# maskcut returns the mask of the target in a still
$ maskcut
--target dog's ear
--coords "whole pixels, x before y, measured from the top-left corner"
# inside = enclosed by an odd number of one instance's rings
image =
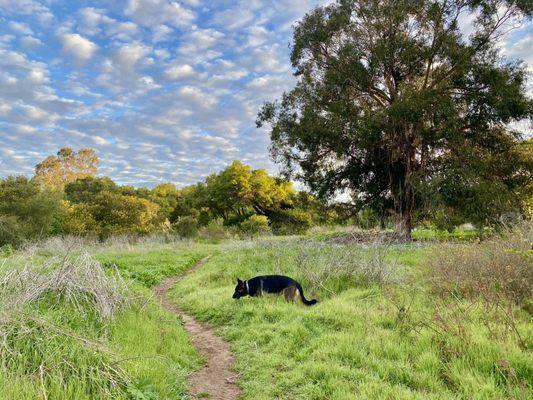
[[[244,282],[238,278],[237,277],[237,282],[238,284],[242,284]]]

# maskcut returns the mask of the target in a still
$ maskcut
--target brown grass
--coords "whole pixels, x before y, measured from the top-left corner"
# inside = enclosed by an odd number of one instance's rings
[[[511,300],[517,304],[521,304],[531,298],[533,294],[533,256],[531,252],[533,229],[531,224],[523,224],[513,230],[509,231],[502,235],[474,244],[456,244],[448,243],[438,246],[432,254],[432,258],[429,262],[430,272],[430,278],[433,288],[442,295],[446,296],[451,295],[469,299],[481,298],[490,299],[503,298]]]

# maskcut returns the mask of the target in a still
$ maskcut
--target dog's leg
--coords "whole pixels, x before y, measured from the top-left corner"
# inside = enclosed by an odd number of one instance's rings
[[[292,286],[287,288],[286,288],[283,290],[284,296],[287,302],[294,302],[297,300],[298,294],[297,288]]]

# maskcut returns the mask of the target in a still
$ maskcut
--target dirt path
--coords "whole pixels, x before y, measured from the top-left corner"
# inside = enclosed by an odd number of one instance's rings
[[[192,317],[185,313],[168,299],[167,292],[174,284],[185,276],[201,268],[207,262],[208,256],[197,263],[194,267],[180,275],[165,279],[153,289],[154,294],[159,298],[163,307],[168,310],[179,315],[183,320],[185,329],[189,334],[195,346],[207,361],[206,365],[200,370],[190,375],[188,379],[188,389],[191,396],[196,399],[227,400],[234,400],[238,398],[240,391],[236,383],[238,376],[233,370],[234,357],[231,352],[229,343],[214,333],[213,329],[204,324],[197,321]]]

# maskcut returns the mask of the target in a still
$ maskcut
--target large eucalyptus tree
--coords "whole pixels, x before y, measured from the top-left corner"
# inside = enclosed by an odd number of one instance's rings
[[[283,163],[285,171],[303,180],[316,192],[324,196],[332,196],[340,190],[350,190],[356,203],[390,207],[396,218],[396,233],[402,238],[410,238],[413,211],[420,206],[421,188],[430,187],[437,192],[450,182],[467,186],[484,179],[499,179],[505,189],[507,180],[518,172],[511,167],[494,174],[489,168],[498,168],[498,159],[509,160],[521,135],[508,128],[508,123],[530,117],[532,107],[525,90],[526,70],[522,63],[502,58],[497,46],[500,38],[521,18],[530,18],[532,10],[532,1],[464,0],[341,0],[334,4],[314,9],[294,27],[291,60],[298,80],[296,86],[278,101],[265,104],[258,116],[258,125],[267,124],[271,127],[272,153],[275,159]],[[462,20],[472,20],[472,31],[467,37],[461,24]],[[462,200],[454,198],[459,206]]]

